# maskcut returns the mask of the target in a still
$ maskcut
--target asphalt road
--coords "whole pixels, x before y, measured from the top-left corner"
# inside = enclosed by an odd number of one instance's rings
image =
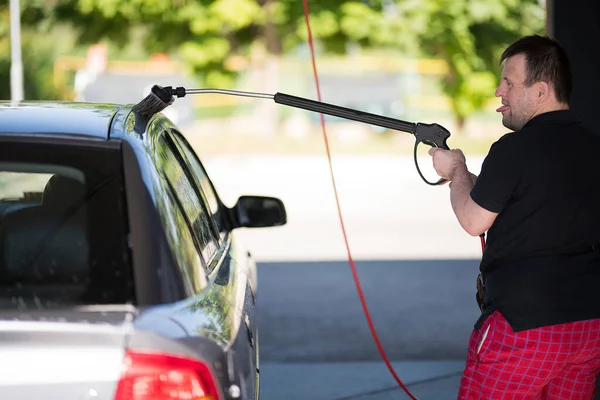
[[[364,314],[348,262],[291,262],[287,263],[259,263],[259,278],[258,315],[260,330],[261,360],[267,362],[352,362],[381,360]],[[361,285],[373,322],[385,351],[391,360],[464,359],[469,334],[479,313],[474,301],[474,285],[478,264],[476,260],[404,260],[400,261],[358,261],[357,267]]]

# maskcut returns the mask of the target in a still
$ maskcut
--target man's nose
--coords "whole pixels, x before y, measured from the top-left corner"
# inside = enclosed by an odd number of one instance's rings
[[[499,85],[495,91],[495,96],[497,97],[501,97],[502,95],[501,91],[501,87]]]

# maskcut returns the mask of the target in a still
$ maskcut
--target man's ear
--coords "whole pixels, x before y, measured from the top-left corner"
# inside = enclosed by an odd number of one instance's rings
[[[550,91],[550,87],[548,83],[543,81],[536,83],[535,94],[537,98],[540,102],[544,101],[549,95]]]

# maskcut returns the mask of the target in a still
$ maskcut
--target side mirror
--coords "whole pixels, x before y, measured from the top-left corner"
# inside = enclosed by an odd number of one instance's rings
[[[272,197],[256,196],[241,196],[232,210],[232,217],[234,224],[233,228],[244,227],[254,228],[261,227],[269,227],[285,225],[287,221],[287,216],[284,204],[280,199]]]

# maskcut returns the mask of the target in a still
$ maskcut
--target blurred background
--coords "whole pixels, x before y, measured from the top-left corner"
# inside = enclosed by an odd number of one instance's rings
[[[414,138],[408,134],[326,116],[326,143],[318,114],[277,104],[270,100],[209,94],[182,97],[164,111],[181,129],[198,152],[224,202],[231,207],[241,193],[279,196],[286,204],[289,224],[278,228],[239,231],[240,238],[248,244],[259,264],[259,316],[263,399],[405,399],[382,362],[363,315],[350,270],[332,184],[333,171],[351,254],[356,261],[365,296],[383,345],[402,379],[423,399],[455,399],[470,331],[478,315],[474,294],[481,248],[478,238],[472,238],[459,227],[449,203],[448,187],[426,186],[418,176],[412,156]],[[317,99],[302,0],[1,0],[0,11],[0,98],[9,99],[16,94],[11,82],[11,39],[16,27],[10,20],[11,8],[19,10],[24,99],[135,103],[147,95],[152,85],[232,89],[273,94],[277,92]],[[545,0],[321,0],[308,2],[310,24],[315,46],[322,101],[413,122],[438,123],[452,132],[447,145],[464,150],[470,170],[477,174],[490,145],[506,132],[495,110],[500,104],[493,94],[500,77],[499,56],[507,45],[523,35],[547,33],[547,9]],[[430,180],[434,180],[426,147],[417,159]],[[329,146],[333,164],[330,172],[325,143]]]
[[[147,94],[151,84],[192,87],[214,87],[274,93],[279,92],[312,98],[317,98],[301,0],[19,0],[10,0],[20,8],[21,37],[25,99],[52,99],[134,103]],[[499,56],[507,44],[524,34],[545,34],[545,0],[322,0],[309,3],[311,29],[316,45],[317,66],[323,101],[405,120],[440,123],[452,132],[455,145],[481,153],[487,151],[490,142],[503,132],[494,111],[498,103],[492,96],[500,75]],[[322,153],[323,147],[318,115],[254,99],[207,94],[180,99],[166,112],[189,133],[203,135],[203,153],[292,152]],[[412,147],[411,139],[397,132],[327,117],[329,133],[339,152],[398,152]],[[11,66],[9,0],[0,1],[0,79],[8,84]],[[10,99],[10,84],[0,86],[0,98]]]

